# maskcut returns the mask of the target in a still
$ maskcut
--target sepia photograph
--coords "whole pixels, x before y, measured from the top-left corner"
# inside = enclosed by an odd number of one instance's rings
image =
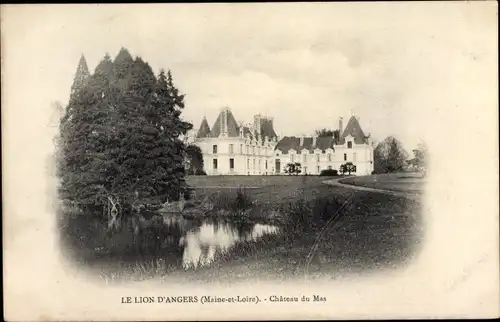
[[[437,2],[420,2],[152,4],[2,5],[2,116],[4,275],[4,319],[11,321],[180,320],[462,318],[500,316],[498,177],[498,5],[492,1]]]

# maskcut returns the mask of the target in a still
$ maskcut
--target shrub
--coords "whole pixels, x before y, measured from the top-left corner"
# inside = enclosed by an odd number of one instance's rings
[[[250,208],[252,204],[252,201],[250,196],[244,189],[240,188],[237,191],[236,197],[233,206],[235,210],[241,210]]]
[[[320,176],[338,176],[338,171],[334,169],[326,169],[321,171]]]
[[[356,172],[356,167],[352,162],[348,162],[346,163],[341,165],[340,168],[340,172],[343,174],[348,173],[349,175]]]
[[[289,202],[283,205],[280,205],[279,211],[285,215],[282,232],[286,240],[294,240],[299,237],[300,233],[308,229],[310,221],[309,218],[311,215],[311,209],[308,203],[302,199],[297,200]]]
[[[301,173],[302,172],[301,168],[301,164],[298,162],[294,162],[296,163],[289,163],[286,165],[285,172],[286,173],[290,175],[297,175]]]
[[[340,208],[342,204],[340,201],[335,198],[323,196],[325,197],[319,197],[309,202],[303,199],[296,200],[280,206],[279,212],[286,214],[285,215],[283,226],[283,234],[288,241],[292,241],[304,236],[305,232],[316,232],[322,228],[328,221]]]
[[[236,197],[230,193],[226,192],[218,194],[214,199],[214,210],[231,210],[235,211],[244,210],[250,208],[253,203],[251,198],[249,194],[243,188],[239,188],[236,192]]]
[[[198,175],[205,176],[207,175],[205,171],[200,169],[197,169],[194,173],[194,175]]]

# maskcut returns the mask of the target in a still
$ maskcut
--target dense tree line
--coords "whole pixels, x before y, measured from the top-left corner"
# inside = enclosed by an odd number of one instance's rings
[[[82,211],[97,214],[107,213],[111,210],[119,214],[132,212],[140,204],[155,203],[159,204],[169,200],[177,200],[182,192],[187,189],[185,181],[184,158],[186,147],[180,137],[193,127],[181,119],[181,113],[184,107],[184,97],[175,86],[171,73],[161,70],[157,77],[149,64],[139,57],[133,58],[127,50],[122,48],[113,62],[107,53],[95,69],[91,76],[81,62],[75,79],[70,100],[61,119],[58,141],[58,175],[60,179],[60,196],[63,201]]]

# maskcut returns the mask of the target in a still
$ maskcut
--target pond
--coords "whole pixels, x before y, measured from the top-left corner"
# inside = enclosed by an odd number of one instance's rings
[[[231,251],[231,248],[241,242],[250,242],[255,241],[266,235],[279,233],[278,227],[270,225],[255,223],[235,222],[227,220],[213,219],[215,218],[196,221],[187,219],[177,214],[164,214],[164,223],[169,229],[173,229],[179,232],[180,238],[168,238],[164,240],[165,246],[177,246],[182,248],[182,266],[184,269],[195,268],[208,265],[214,261],[218,256]]]
[[[245,221],[241,218],[202,218],[188,219],[179,214],[162,213],[159,225],[145,229],[138,236],[134,236],[134,228],[127,223],[119,231],[109,234],[99,220],[89,220],[90,216],[80,215],[69,220],[61,228],[61,237],[76,262],[98,269],[126,269],[148,263],[161,261],[161,265],[171,270],[179,270],[194,269],[209,265],[222,255],[232,256],[241,254],[231,253],[232,249],[239,244],[257,241],[264,236],[280,234],[280,230],[277,226]]]

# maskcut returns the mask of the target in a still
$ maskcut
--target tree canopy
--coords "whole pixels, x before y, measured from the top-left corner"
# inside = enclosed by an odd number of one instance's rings
[[[407,162],[412,165],[421,171],[425,171],[427,170],[428,162],[428,150],[427,145],[423,142],[422,142],[418,144],[417,148],[412,151],[415,157]]]
[[[61,182],[60,195],[62,199],[75,205],[83,211],[100,212],[111,204],[125,213],[133,208],[134,203],[143,200],[154,200],[159,203],[169,200],[177,200],[182,192],[187,189],[184,178],[184,158],[186,146],[179,137],[192,128],[192,124],[182,121],[181,115],[184,104],[184,97],[175,86],[171,73],[162,71],[156,77],[150,65],[139,57],[134,59],[127,50],[122,48],[113,62],[107,53],[82,86],[81,76],[74,79],[80,83],[72,87],[77,89],[76,95],[72,95],[60,124],[58,174]]]
[[[201,149],[197,146],[193,144],[189,144],[186,148],[186,154],[187,170],[188,174],[195,175],[203,174],[203,169],[204,165],[203,156]]]
[[[324,128],[323,129],[319,129],[315,131],[316,135],[319,137],[332,137],[337,141],[338,141],[340,137],[340,133],[338,129],[336,130],[332,130]]]
[[[375,173],[384,173],[397,172],[402,170],[408,157],[408,153],[405,150],[400,142],[396,138],[389,136],[383,141],[378,144],[374,151],[374,169]]]

